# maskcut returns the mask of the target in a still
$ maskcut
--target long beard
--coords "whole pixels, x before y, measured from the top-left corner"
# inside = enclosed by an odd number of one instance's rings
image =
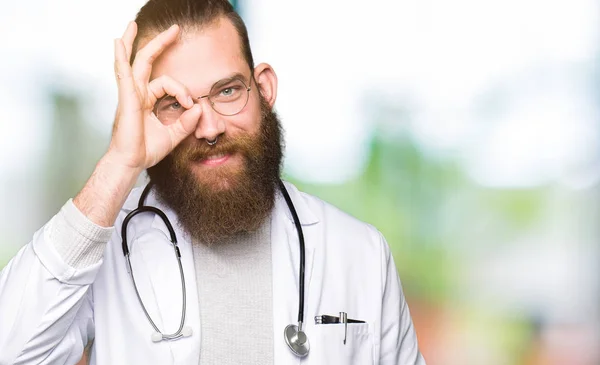
[[[231,137],[225,134],[219,137],[217,145],[211,147],[203,140],[193,145],[179,146],[159,163],[147,170],[148,174],[160,201],[171,208],[178,216],[178,224],[196,240],[209,245],[221,242],[241,232],[250,232],[258,229],[273,209],[276,191],[280,176],[283,146],[282,132],[280,122],[276,114],[261,96],[261,123],[259,131],[255,136],[246,135]],[[237,153],[243,156],[244,163],[242,168],[235,171],[225,168],[209,172],[210,176],[203,176],[202,181],[195,176],[191,169],[191,162],[201,160],[210,154],[221,153]]]

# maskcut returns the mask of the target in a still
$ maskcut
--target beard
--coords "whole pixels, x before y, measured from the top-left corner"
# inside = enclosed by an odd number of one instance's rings
[[[239,233],[255,231],[261,226],[274,207],[275,195],[279,182],[283,152],[283,142],[281,125],[277,115],[259,93],[261,112],[260,131],[255,135],[246,134],[237,136],[220,135],[216,145],[210,147],[203,139],[191,145],[179,145],[159,163],[147,169],[148,175],[159,200],[173,210],[177,216],[179,226],[193,238],[205,244],[210,245],[224,241]],[[193,171],[193,164],[209,156],[222,153],[227,154],[235,153],[241,155],[243,163],[241,168],[232,168],[228,165],[216,167],[199,178]]]

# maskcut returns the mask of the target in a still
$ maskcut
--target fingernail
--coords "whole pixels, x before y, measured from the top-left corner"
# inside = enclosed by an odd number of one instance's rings
[[[188,102],[190,106],[190,108],[194,106],[194,104],[193,100],[191,96],[188,97]]]

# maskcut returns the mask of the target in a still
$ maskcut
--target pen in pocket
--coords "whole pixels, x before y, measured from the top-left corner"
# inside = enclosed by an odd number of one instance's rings
[[[315,316],[315,324],[344,324],[344,338],[343,343],[346,344],[347,336],[347,327],[348,323],[365,323],[365,321],[352,319],[348,318],[346,312],[340,312],[339,317],[328,315],[321,315]]]

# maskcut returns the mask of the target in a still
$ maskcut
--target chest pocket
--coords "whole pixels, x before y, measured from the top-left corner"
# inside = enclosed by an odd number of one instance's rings
[[[347,325],[346,344],[343,343],[344,339],[344,324],[315,324],[310,334],[308,334],[310,342],[310,352],[306,359],[307,364],[350,365],[366,365],[373,364],[373,337],[370,333],[368,323],[353,323]]]

